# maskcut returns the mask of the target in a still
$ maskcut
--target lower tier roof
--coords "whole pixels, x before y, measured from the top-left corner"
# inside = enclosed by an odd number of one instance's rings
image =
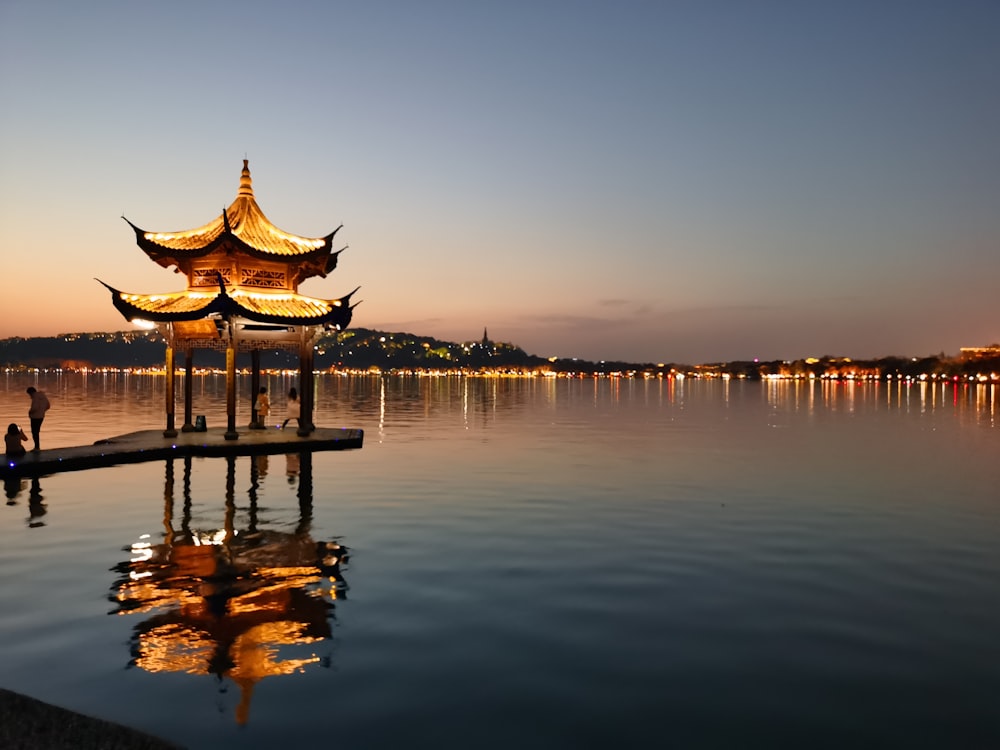
[[[353,311],[350,299],[357,289],[338,299],[319,299],[288,292],[283,293],[221,289],[215,292],[186,290],[162,294],[135,294],[122,292],[100,281],[111,292],[113,305],[128,321],[143,320],[157,323],[215,318],[239,317],[260,323],[302,325],[321,325],[343,329],[349,325]]]

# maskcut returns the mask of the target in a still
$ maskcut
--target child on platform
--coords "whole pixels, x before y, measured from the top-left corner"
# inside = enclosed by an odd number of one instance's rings
[[[292,387],[288,393],[286,411],[286,418],[280,427],[284,429],[290,420],[295,419],[298,425],[300,422],[300,404],[296,388]]]
[[[256,400],[255,409],[257,413],[257,425],[260,429],[266,427],[266,419],[269,415],[270,405],[266,387],[261,386],[259,390],[259,394]]]

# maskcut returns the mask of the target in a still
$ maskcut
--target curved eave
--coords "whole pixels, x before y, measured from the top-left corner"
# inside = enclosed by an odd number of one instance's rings
[[[350,299],[357,289],[343,297],[331,300],[307,297],[300,295],[274,295],[242,293],[238,291],[227,297],[231,304],[235,315],[258,322],[274,324],[313,325],[335,326],[342,329],[347,327],[351,321],[353,309],[350,303]]]
[[[202,319],[215,314],[225,315],[225,300],[229,298],[219,294],[214,295],[194,296],[181,292],[158,295],[142,295],[126,293],[116,289],[98,279],[111,293],[113,306],[128,320],[147,320],[153,322],[189,321]]]
[[[274,252],[249,243],[232,231],[224,228],[217,229],[227,223],[221,218],[213,224],[183,233],[157,233],[142,229],[123,217],[135,233],[137,244],[152,260],[164,266],[174,265],[175,259],[189,259],[207,256],[216,251],[222,244],[229,243],[238,252],[257,259],[315,266],[315,273],[324,276],[336,267],[337,257],[341,251],[332,252],[332,240],[339,228],[321,239],[323,244],[315,248],[296,253],[286,252]],[[160,242],[153,238],[159,236],[176,236],[184,234],[184,242]]]
[[[259,294],[234,291],[231,296],[226,290],[213,295],[195,295],[188,292],[179,292],[157,295],[141,295],[125,293],[97,280],[111,292],[113,305],[128,320],[146,320],[159,323],[165,322],[198,320],[211,316],[243,318],[254,322],[284,325],[320,325],[346,328],[351,321],[353,310],[350,300],[357,289],[341,298],[329,300],[312,298],[294,294]]]
[[[224,241],[228,236],[224,233],[219,233],[211,239],[204,235],[205,242],[197,246],[185,248],[161,244],[150,238],[158,233],[147,231],[133,224],[126,218],[125,220],[135,232],[137,244],[147,255],[150,259],[165,267],[172,265],[178,265],[177,260],[190,259],[208,255],[215,251]]]

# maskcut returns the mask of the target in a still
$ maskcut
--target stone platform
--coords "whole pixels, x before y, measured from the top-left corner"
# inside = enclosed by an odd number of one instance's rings
[[[227,441],[224,428],[211,428],[202,432],[179,432],[176,437],[166,438],[161,430],[146,430],[100,440],[91,445],[46,449],[16,458],[4,458],[0,468],[0,479],[28,476],[41,476],[68,471],[74,471],[120,464],[161,460],[175,457],[194,456],[218,457],[340,450],[362,448],[364,430],[347,428],[318,428],[303,438],[293,429],[278,430],[273,428],[259,430],[246,428],[239,431],[238,439]]]

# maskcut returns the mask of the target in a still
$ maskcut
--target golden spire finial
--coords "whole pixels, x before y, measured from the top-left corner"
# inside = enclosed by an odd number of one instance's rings
[[[241,175],[238,196],[246,196],[253,197],[252,184],[250,173],[248,166],[248,159],[243,159],[243,167]]]

